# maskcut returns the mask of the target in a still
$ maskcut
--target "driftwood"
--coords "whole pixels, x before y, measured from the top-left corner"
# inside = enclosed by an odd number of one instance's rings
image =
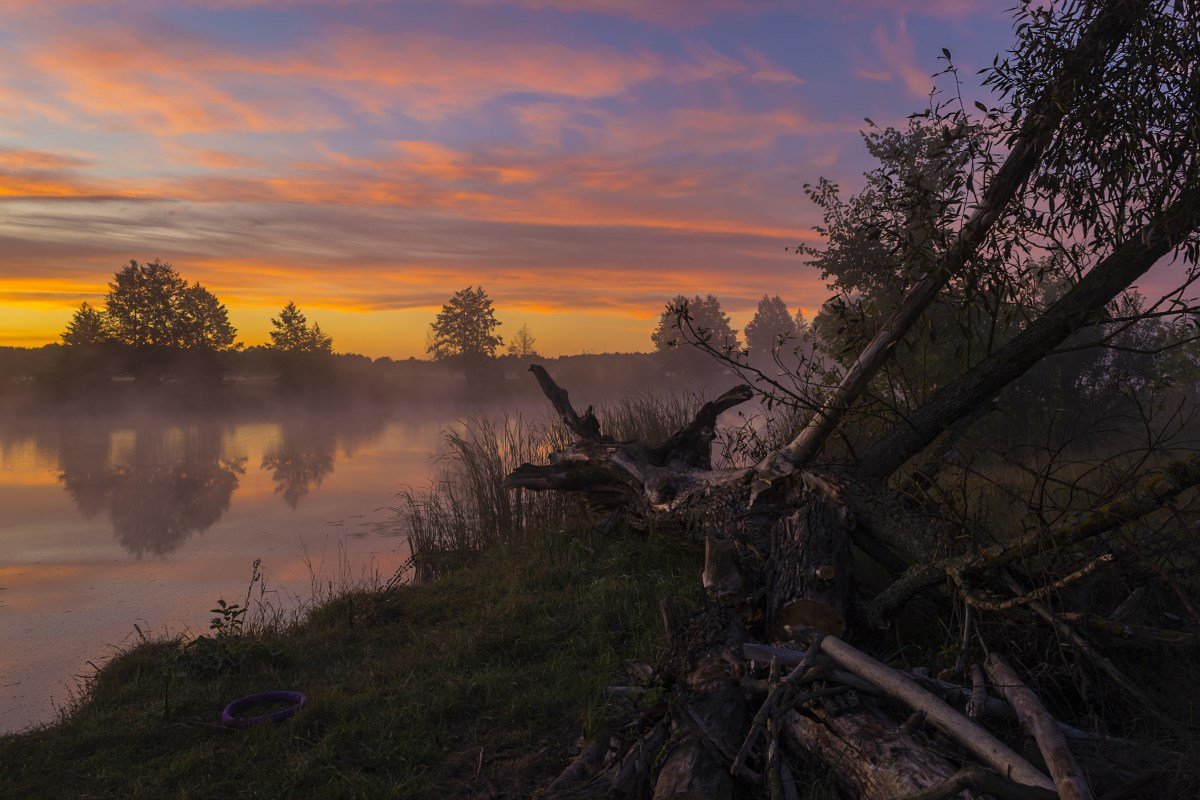
[[[994,683],[1003,693],[1016,712],[1025,730],[1034,737],[1052,776],[1055,786],[1062,800],[1094,800],[1094,795],[1067,743],[1066,739],[1056,721],[1048,712],[1034,693],[1022,682],[1013,668],[998,653],[991,653],[987,665]]]
[[[1185,648],[1200,648],[1200,631],[1192,630],[1170,630],[1128,623],[1113,618],[1078,612],[1062,612],[1057,615],[1062,621],[1077,624],[1122,641],[1147,645],[1162,645]]]

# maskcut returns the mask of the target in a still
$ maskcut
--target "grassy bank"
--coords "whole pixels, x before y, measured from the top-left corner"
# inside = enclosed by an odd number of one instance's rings
[[[625,683],[627,659],[653,660],[663,646],[658,603],[666,594],[686,599],[698,592],[699,555],[661,537],[631,534],[610,536],[554,531],[524,535],[429,584],[384,591],[348,593],[316,608],[299,624],[244,635],[237,644],[238,669],[216,672],[194,659],[178,659],[178,642],[144,643],[103,666],[83,698],[62,722],[0,740],[0,797],[214,797],[393,797],[524,796],[568,760],[570,744],[615,711],[605,703],[604,686]],[[272,689],[295,689],[308,695],[309,706],[282,724],[233,731],[217,724],[222,707],[239,696]],[[164,717],[164,686],[171,671],[168,717]]]

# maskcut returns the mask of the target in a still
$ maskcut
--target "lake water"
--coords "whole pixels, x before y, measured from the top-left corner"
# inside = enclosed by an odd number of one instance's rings
[[[135,625],[148,634],[206,631],[214,601],[244,602],[254,559],[260,559],[267,593],[264,598],[278,608],[292,608],[313,596],[313,587],[336,586],[375,573],[387,580],[408,557],[406,540],[390,521],[394,495],[404,485],[422,486],[432,476],[442,432],[455,418],[430,414],[400,418],[365,417],[334,419],[313,412],[280,419],[213,422],[81,421],[0,429],[0,731],[11,731],[52,720],[78,679],[115,651],[138,640]]]

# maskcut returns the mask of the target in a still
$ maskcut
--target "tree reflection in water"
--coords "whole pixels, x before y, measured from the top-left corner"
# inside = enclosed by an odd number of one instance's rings
[[[244,470],[244,458],[222,458],[222,428],[204,424],[181,428],[139,428],[134,435],[131,453],[113,463],[110,430],[80,430],[63,438],[60,453],[61,472],[58,478],[83,514],[89,518],[107,510],[116,537],[122,546],[139,557],[146,554],[161,555],[174,551],[190,535],[207,530],[229,509],[231,497]]]
[[[309,425],[294,420],[283,423],[279,441],[267,449],[262,460],[261,469],[272,471],[272,479],[275,484],[275,493],[281,495],[286,504],[294,510],[312,489],[319,487],[326,476],[334,472],[334,456],[336,445],[336,438],[332,429],[324,425]]]
[[[281,424],[279,439],[265,449],[261,465],[262,469],[271,471],[276,493],[293,510],[334,471],[336,456],[339,449],[349,459],[359,447],[375,438],[383,428],[386,420],[380,414],[360,414],[344,416],[307,414],[286,418]]]

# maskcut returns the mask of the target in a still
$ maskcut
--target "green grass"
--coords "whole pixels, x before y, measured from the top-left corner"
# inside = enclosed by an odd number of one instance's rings
[[[49,798],[438,797],[485,795],[494,789],[508,796],[525,796],[563,766],[577,737],[617,712],[604,701],[603,687],[627,682],[625,660],[655,661],[664,647],[657,604],[665,594],[687,599],[698,592],[699,555],[661,537],[630,534],[607,538],[556,532],[531,535],[484,553],[472,563],[431,583],[384,592],[348,593],[318,606],[299,624],[248,636],[266,646],[236,671],[217,675],[189,672],[172,681],[170,717],[163,719],[164,668],[180,649],[177,642],[146,642],[108,662],[65,720],[48,727],[0,739],[0,796]],[[233,731],[217,724],[222,707],[239,696],[273,688],[306,692],[309,705],[285,723]]]

